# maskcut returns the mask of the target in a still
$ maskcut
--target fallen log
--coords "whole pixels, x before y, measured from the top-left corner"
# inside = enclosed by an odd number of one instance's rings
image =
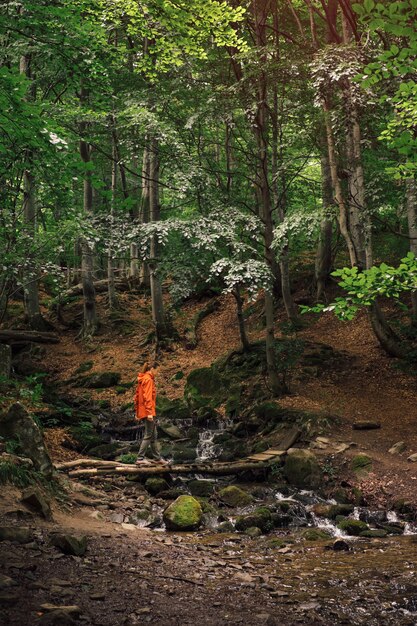
[[[83,294],[83,288],[82,283],[78,283],[78,284],[72,287],[65,291],[62,295],[63,298],[75,297]],[[104,292],[108,290],[108,279],[101,279],[103,280],[94,281],[94,288],[97,293]],[[121,280],[115,280],[115,288],[118,290],[127,290],[129,287],[125,281]]]
[[[57,335],[53,333],[33,331],[19,330],[0,330],[0,343],[8,343],[12,344],[15,342],[23,342],[46,343],[59,343],[60,339]]]
[[[240,461],[227,463],[209,464],[158,465],[158,464],[140,467],[133,465],[120,465],[110,468],[99,467],[87,469],[81,469],[70,471],[69,476],[74,478],[107,475],[153,476],[151,475],[176,474],[201,473],[213,475],[230,475],[237,474],[243,471],[268,469],[272,459],[267,462],[262,462]],[[272,461],[276,463],[277,459]]]
[[[120,462],[114,461],[109,461],[98,459],[91,459],[79,459],[71,461],[61,463],[54,466],[56,470],[63,470],[70,469],[78,467],[89,467],[104,466],[109,468],[113,467],[117,467],[121,465]]]

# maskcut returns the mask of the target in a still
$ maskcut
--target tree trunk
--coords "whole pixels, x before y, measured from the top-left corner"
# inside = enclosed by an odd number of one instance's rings
[[[42,331],[47,330],[48,326],[43,318],[40,310],[39,297],[38,270],[31,247],[35,244],[36,232],[36,215],[35,182],[32,169],[33,167],[34,156],[32,152],[26,150],[26,158],[27,168],[25,168],[23,175],[23,212],[24,230],[28,240],[27,261],[25,265],[23,280],[24,298],[25,309],[30,327],[34,330]],[[31,81],[31,55],[23,55],[20,60],[20,73]],[[34,100],[35,92],[32,82],[26,99]]]
[[[150,165],[151,157],[149,147],[145,146],[143,154],[142,175],[142,189],[140,213],[140,219],[142,223],[148,223],[150,220],[150,187],[151,183],[150,178]],[[148,265],[146,262],[142,262],[140,273],[140,283],[143,288],[150,289],[150,270]]]
[[[108,299],[109,309],[112,310],[118,307],[118,300],[115,287],[115,277],[113,251],[113,235],[114,213],[116,199],[117,181],[117,149],[116,140],[115,117],[114,112],[111,117],[112,137],[112,161],[111,184],[110,218],[110,227],[108,251],[108,266],[107,270],[108,282]]]
[[[414,253],[417,258],[417,193],[416,182],[414,178],[409,178],[406,182],[406,203],[407,211],[408,229],[410,240],[410,251]],[[412,320],[413,326],[417,326],[417,291],[413,291],[411,294],[412,310]]]
[[[84,301],[84,319],[82,333],[81,333],[84,338],[92,337],[96,332],[98,327],[96,308],[95,290],[93,281],[94,263],[93,247],[85,237],[81,241],[81,270]],[[80,131],[81,139],[79,143],[79,147],[80,155],[86,167],[83,186],[83,204],[84,212],[87,217],[93,215],[93,194],[91,170],[87,169],[88,165],[91,161],[91,148],[84,137],[87,130],[87,122],[80,122]],[[82,86],[80,99],[82,106],[88,99],[88,94]]]
[[[154,324],[156,337],[158,341],[171,335],[169,325],[166,320],[163,301],[162,286],[158,273],[159,244],[156,236],[154,235],[151,240],[150,249],[150,260],[149,264],[150,274],[150,281],[152,312],[152,317]],[[157,140],[153,138],[150,143],[149,162],[149,198],[150,218],[151,222],[158,222],[160,218],[159,189],[159,148]]]
[[[320,233],[315,265],[316,301],[322,300],[325,295],[325,289],[329,279],[332,265],[332,233],[333,227],[332,220],[325,216],[320,222]],[[321,157],[322,195],[322,204],[325,215],[333,204],[332,184],[328,154],[324,150]]]
[[[239,287],[236,287],[233,291],[233,296],[235,297],[237,308],[237,315],[239,331],[243,351],[248,351],[250,348],[250,343],[247,337],[244,318],[243,313],[243,303]]]

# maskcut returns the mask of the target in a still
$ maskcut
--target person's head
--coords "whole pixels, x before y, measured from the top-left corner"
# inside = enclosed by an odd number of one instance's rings
[[[144,363],[140,371],[141,373],[145,373],[149,371],[151,373],[154,375],[156,374],[159,366],[158,362],[154,361],[150,361]]]

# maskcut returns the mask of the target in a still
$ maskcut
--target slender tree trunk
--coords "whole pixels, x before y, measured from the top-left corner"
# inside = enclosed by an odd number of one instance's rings
[[[145,146],[143,154],[142,173],[142,189],[140,213],[140,219],[142,223],[148,223],[150,220],[150,199],[151,171],[150,173],[151,157],[149,147]],[[140,271],[140,283],[143,288],[150,289],[150,273],[148,264],[143,261]]]
[[[264,252],[266,260],[272,272],[274,267],[274,254],[272,249],[273,233],[273,226],[268,164],[268,120],[267,97],[267,78],[265,70],[261,68],[258,79],[257,109],[253,129],[257,145],[257,156],[258,160],[257,175],[257,180],[260,202],[260,216],[263,222],[263,230]],[[267,290],[265,294],[266,349],[266,357],[269,383],[272,394],[276,396],[283,392],[277,371],[275,354],[274,315],[274,305],[272,293]],[[266,49],[266,26],[268,11],[268,2],[261,0],[259,3],[254,3],[254,13],[256,42],[260,51]],[[261,64],[267,60],[261,58]]]
[[[239,287],[236,287],[233,291],[233,296],[235,297],[237,308],[237,315],[239,331],[242,347],[244,351],[250,351],[250,343],[247,337],[244,318],[243,311],[243,302],[240,291]]]
[[[163,300],[162,285],[158,273],[159,247],[157,237],[153,236],[151,240],[149,270],[150,268],[150,280],[152,311],[152,316],[155,327],[156,337],[158,341],[171,335],[165,315]],[[150,143],[149,160],[149,198],[150,218],[151,222],[158,222],[160,218],[159,187],[159,148],[157,140],[153,138]]]
[[[115,279],[113,249],[113,240],[114,212],[116,199],[117,183],[117,149],[116,140],[115,119],[114,112],[111,119],[112,135],[112,162],[111,185],[110,218],[110,228],[108,250],[108,266],[107,270],[108,284],[108,302],[110,310],[114,309],[118,307],[118,300],[115,287]]]
[[[36,237],[36,212],[35,181],[33,173],[34,154],[27,150],[26,155],[27,168],[25,168],[23,175],[23,213],[24,229],[29,243],[27,260],[23,278],[24,282],[24,299],[25,309],[29,324],[32,329],[42,331],[47,329],[47,325],[41,314],[39,300],[38,268],[31,249],[34,246]],[[28,54],[21,57],[20,62],[20,74],[24,75],[27,79],[32,80],[31,65],[31,55]],[[32,82],[27,97],[28,100],[34,100],[35,96],[35,89]]]
[[[321,221],[318,247],[316,256],[315,271],[316,295],[316,301],[322,300],[325,295],[325,289],[330,276],[332,261],[332,235],[333,227],[332,220],[325,216]],[[333,204],[332,182],[328,155],[324,149],[321,158],[322,194],[322,203],[325,215]]]
[[[417,258],[417,188],[415,178],[409,178],[406,182],[406,205],[407,211],[408,229],[410,240],[410,251],[414,253]],[[412,310],[412,320],[413,326],[417,326],[417,291],[413,291],[411,294]]]
[[[94,260],[93,247],[84,236],[81,241],[81,251],[82,255],[81,264],[81,270],[84,301],[84,320],[82,332],[82,337],[87,338],[91,337],[96,333],[98,326],[95,291],[93,279],[94,267]],[[80,122],[80,129],[81,139],[79,143],[80,156],[86,167],[84,175],[83,192],[83,202],[84,212],[87,217],[93,215],[93,194],[91,170],[86,168],[91,161],[91,148],[84,136],[87,130],[87,122]],[[83,105],[88,99],[88,94],[82,85],[80,101]]]

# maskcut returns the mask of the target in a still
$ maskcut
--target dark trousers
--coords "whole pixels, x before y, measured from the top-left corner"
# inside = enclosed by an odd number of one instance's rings
[[[157,421],[155,417],[152,421],[146,418],[144,419],[145,425],[145,431],[143,439],[141,443],[138,455],[138,459],[143,459],[149,446],[153,458],[157,459],[161,458],[158,440],[157,439]]]

